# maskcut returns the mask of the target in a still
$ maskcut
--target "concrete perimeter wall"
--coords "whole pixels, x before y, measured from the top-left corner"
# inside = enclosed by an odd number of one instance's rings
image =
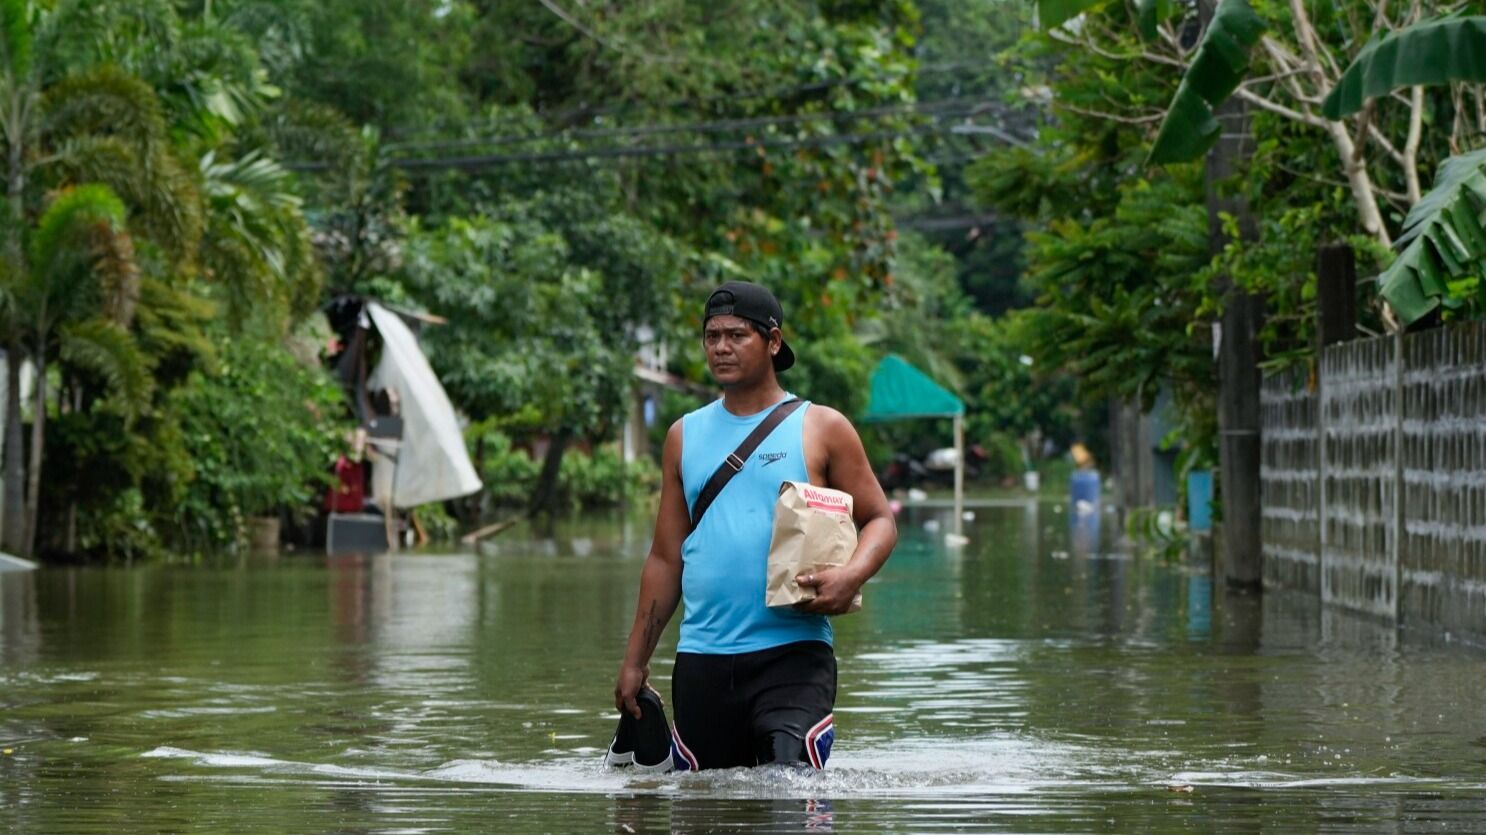
[[[1314,376],[1294,370],[1266,377],[1261,394],[1264,583],[1317,593],[1326,603],[1400,622],[1486,637],[1486,323],[1338,344],[1323,350]]]

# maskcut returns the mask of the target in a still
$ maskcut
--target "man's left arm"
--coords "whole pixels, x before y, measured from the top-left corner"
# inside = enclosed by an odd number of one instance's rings
[[[853,498],[853,516],[859,530],[857,546],[848,564],[797,577],[798,584],[814,587],[818,592],[814,599],[795,605],[799,611],[820,614],[845,614],[859,590],[885,563],[896,543],[897,538],[896,523],[887,499],[870,465],[858,433],[846,417],[834,409],[814,405],[806,417],[816,417],[813,433],[824,446],[826,454],[825,472],[826,486],[849,493]]]

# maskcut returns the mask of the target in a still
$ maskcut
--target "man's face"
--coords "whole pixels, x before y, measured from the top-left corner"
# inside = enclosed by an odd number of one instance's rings
[[[716,381],[723,387],[757,381],[765,377],[772,367],[774,344],[779,338],[777,329],[772,330],[767,341],[750,321],[731,315],[718,315],[708,320],[704,328],[703,343],[710,372]]]

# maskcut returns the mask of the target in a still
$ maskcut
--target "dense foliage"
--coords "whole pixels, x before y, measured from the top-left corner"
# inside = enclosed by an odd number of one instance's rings
[[[992,56],[1027,28],[1028,7],[1008,0],[828,0],[726,4],[470,0],[369,4],[343,0],[123,0],[106,4],[4,1],[0,11],[7,49],[0,87],[0,125],[8,171],[0,329],[8,355],[5,543],[18,552],[117,554],[232,546],[250,515],[308,512],[343,438],[347,415],[318,357],[326,337],[296,338],[337,294],[368,295],[445,318],[422,334],[431,361],[469,425],[469,446],[487,486],[485,501],[457,505],[461,520],[499,504],[543,509],[609,503],[653,488],[653,462],[622,464],[613,442],[634,405],[636,351],[660,358],[668,373],[704,385],[698,310],[710,287],[735,276],[768,284],[782,298],[799,363],[784,382],[797,393],[858,414],[875,360],[896,350],[958,390],[969,403],[971,440],[1004,451],[1000,471],[1016,471],[1028,438],[1070,439],[1083,430],[1054,365],[1028,359],[1021,325],[990,316],[1023,303],[1017,221],[983,219],[962,173],[966,163],[1004,138],[950,129],[990,112],[1018,143],[1032,137],[1037,105],[1020,97],[1024,70]],[[947,428],[925,425],[868,433],[874,452],[947,443]],[[695,396],[669,391],[658,394],[658,430]],[[26,402],[17,384],[23,359],[39,369]]]
[[[1337,122],[1320,107],[1347,65],[1373,35],[1474,6],[1468,3],[1251,3],[1225,0],[1218,17],[1244,32],[1227,42],[1222,61],[1203,61],[1204,23],[1197,4],[1074,2],[1040,2],[1047,24],[1000,57],[1026,80],[1018,95],[1046,106],[1049,117],[1029,146],[997,149],[973,165],[968,180],[982,200],[1026,224],[1026,285],[1036,296],[1036,307],[1013,315],[1022,340],[1039,364],[1072,371],[1087,403],[1116,398],[1151,406],[1162,391],[1171,393],[1180,422],[1172,440],[1186,448],[1188,464],[1211,463],[1216,453],[1214,326],[1234,292],[1254,293],[1266,301],[1262,338],[1266,366],[1311,362],[1315,349],[1316,259],[1323,244],[1350,244],[1364,278],[1386,267],[1408,210],[1420,202],[1429,173],[1446,157],[1482,141],[1480,86],[1462,83],[1400,90],[1378,96]],[[1222,130],[1237,138],[1231,176],[1211,176],[1200,156],[1217,136],[1217,122],[1204,121],[1194,90],[1229,104]],[[1449,279],[1444,318],[1479,315],[1479,284],[1468,268]],[[1378,334],[1390,326],[1391,314],[1374,284],[1362,283],[1360,330]],[[1471,44],[1460,38],[1460,56],[1431,55],[1429,72],[1465,61]],[[1160,134],[1165,140],[1157,156],[1200,160],[1157,168],[1149,163]],[[1167,153],[1185,142],[1195,153]]]
[[[194,373],[174,394],[173,408],[183,437],[182,449],[190,466],[189,485],[177,504],[172,522],[175,542],[216,549],[237,541],[244,518],[274,514],[282,506],[299,510],[313,506],[330,481],[326,463],[335,459],[348,429],[341,392],[319,369],[306,367],[274,339],[222,339],[214,367]]]

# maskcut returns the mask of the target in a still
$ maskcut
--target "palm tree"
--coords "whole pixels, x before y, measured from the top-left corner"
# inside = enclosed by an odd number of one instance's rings
[[[0,138],[4,143],[5,230],[0,238],[0,326],[6,350],[8,379],[4,447],[4,546],[29,556],[35,540],[47,410],[47,368],[52,358],[95,371],[127,402],[137,404],[148,387],[148,371],[127,332],[139,287],[131,230],[142,233],[175,262],[189,262],[199,246],[202,222],[193,176],[175,158],[160,104],[152,89],[134,76],[108,66],[60,76],[61,58],[35,46],[53,43],[73,5],[43,6],[23,0],[0,0]],[[23,459],[19,371],[27,357],[37,369],[29,460]]]
[[[215,152],[208,152],[200,162],[206,200],[208,233],[203,241],[203,266],[225,295],[228,315],[235,327],[252,313],[267,313],[276,321],[314,308],[320,287],[318,266],[299,198],[290,187],[290,173],[275,161],[255,150],[235,160],[218,160]]]
[[[27,511],[18,550],[29,555],[35,542],[47,411],[47,374],[49,358],[59,356],[75,368],[84,366],[98,372],[128,411],[147,401],[151,380],[144,360],[127,328],[139,296],[139,272],[135,263],[132,241],[124,227],[124,204],[106,185],[91,184],[65,190],[45,208],[29,238],[27,270],[13,295],[21,318],[22,330],[35,370],[32,434],[25,501]]]

